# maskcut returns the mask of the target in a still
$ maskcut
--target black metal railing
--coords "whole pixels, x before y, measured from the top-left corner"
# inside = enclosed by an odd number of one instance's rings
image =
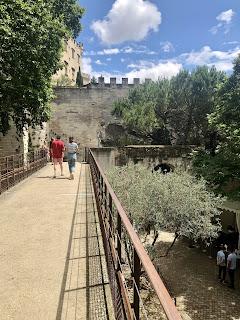
[[[116,319],[137,319],[159,319],[180,320],[181,316],[175,306],[173,301],[155,268],[150,258],[145,250],[128,217],[92,152],[89,150],[87,154],[87,160],[90,166],[93,181],[94,189],[99,215],[106,257],[109,277]]]
[[[47,164],[47,153],[45,149],[41,149],[36,151],[23,154],[25,153],[10,155],[11,156],[0,157],[0,194],[7,190],[21,181],[27,177]]]

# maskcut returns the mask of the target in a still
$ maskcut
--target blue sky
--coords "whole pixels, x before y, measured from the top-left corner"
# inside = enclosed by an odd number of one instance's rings
[[[120,78],[126,76],[131,80],[135,77],[158,79],[158,77],[170,77],[178,73],[181,68],[192,69],[199,65],[205,64],[209,66],[215,65],[219,69],[230,73],[232,69],[232,61],[240,51],[240,0],[145,0],[81,0],[80,4],[87,10],[82,20],[83,30],[77,39],[84,44],[83,71],[95,76],[103,75],[108,82],[110,76]]]

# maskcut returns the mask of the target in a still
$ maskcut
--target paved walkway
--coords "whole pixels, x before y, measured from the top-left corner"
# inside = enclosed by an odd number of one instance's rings
[[[52,178],[52,166],[49,165],[0,197],[0,320],[37,320],[104,319],[113,319],[113,313],[105,261],[95,202],[90,177],[88,165],[79,164],[75,181],[71,181],[64,177]],[[67,166],[64,170],[67,174]]]
[[[215,259],[209,259],[207,255],[196,248],[189,248],[185,241],[177,241],[177,242],[167,257],[159,258],[158,262],[161,275],[166,285],[172,296],[176,298],[177,307],[185,311],[192,320],[240,320],[240,289],[233,290],[220,283],[217,278],[217,269]],[[162,232],[160,236],[160,240],[157,245],[159,255],[163,255],[172,240],[170,234]]]

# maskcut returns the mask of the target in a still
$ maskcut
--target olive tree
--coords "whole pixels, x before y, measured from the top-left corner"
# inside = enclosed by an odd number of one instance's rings
[[[141,165],[130,165],[122,167],[115,167],[108,172],[109,179],[116,193],[129,215],[129,217],[138,233],[148,235],[152,230],[154,233],[154,239],[152,245],[154,245],[156,241],[160,231],[167,231],[172,232],[176,235],[170,249],[178,237],[184,236],[195,241],[199,240],[210,241],[217,237],[218,233],[221,229],[219,217],[220,211],[217,209],[223,200],[207,190],[205,180],[198,180],[188,172],[182,171],[178,171],[164,175],[157,172],[152,172],[147,168]]]

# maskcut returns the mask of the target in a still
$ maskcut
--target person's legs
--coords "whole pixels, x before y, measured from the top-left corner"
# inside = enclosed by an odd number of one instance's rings
[[[76,160],[74,159],[72,159],[72,168],[71,166],[72,179],[74,179],[74,175],[75,169]]]
[[[221,266],[219,265],[218,279],[221,280],[221,276],[222,270]]]
[[[56,158],[53,158],[54,172],[54,176],[52,177],[56,178],[56,168],[57,162],[58,162]]]
[[[70,158],[68,161],[70,175],[70,179],[74,179],[74,174],[73,174],[75,170],[75,159]]]
[[[226,266],[223,266],[223,276],[222,281],[225,282],[226,276]]]
[[[231,270],[231,269],[227,272],[229,273],[230,283],[229,287],[234,288],[234,270]]]
[[[61,172],[61,176],[63,176],[63,159],[61,158],[59,159],[58,160],[60,166]]]
[[[70,176],[70,179],[72,179],[72,168],[71,163],[72,159],[68,159],[68,164]]]

